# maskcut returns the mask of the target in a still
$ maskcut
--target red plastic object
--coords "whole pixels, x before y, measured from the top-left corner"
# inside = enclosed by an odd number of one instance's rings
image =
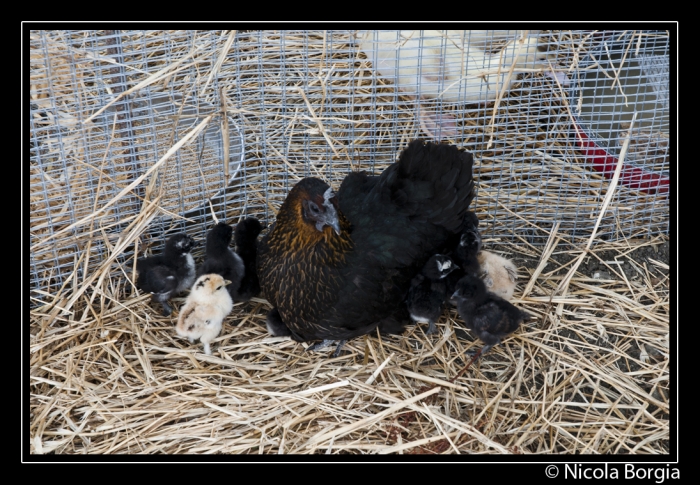
[[[619,181],[624,184],[632,188],[641,190],[648,193],[668,193],[669,189],[669,177],[645,170],[635,165],[625,163],[622,168]],[[588,160],[592,162],[595,169],[607,178],[612,178],[614,174],[618,161],[617,157],[611,155],[604,149],[591,140],[585,132],[579,126],[575,126],[576,132],[576,140],[581,150]]]

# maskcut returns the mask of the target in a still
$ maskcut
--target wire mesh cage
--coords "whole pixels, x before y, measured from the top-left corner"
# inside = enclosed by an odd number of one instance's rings
[[[600,239],[643,237],[668,232],[669,146],[669,62],[672,37],[665,31],[537,31],[531,30],[405,31],[32,31],[29,36],[30,118],[30,265],[33,303],[48,301],[64,287],[89,280],[99,267],[131,274],[134,254],[149,246],[161,247],[167,235],[183,230],[201,239],[215,216],[232,224],[250,214],[269,224],[293,183],[307,176],[321,177],[336,187],[353,170],[382,171],[411,140],[418,137],[454,143],[473,152],[478,193],[474,206],[482,222],[483,237],[542,244],[555,223],[574,245],[590,237],[628,134],[629,144],[614,197],[597,230]]]

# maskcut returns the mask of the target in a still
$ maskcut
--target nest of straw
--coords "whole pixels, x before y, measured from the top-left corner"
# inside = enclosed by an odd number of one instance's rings
[[[119,201],[97,199],[78,224],[56,218],[56,227],[30,227],[37,246],[54,244],[61,229],[72,230],[65,258],[73,267],[58,289],[36,293],[30,316],[30,449],[32,453],[310,453],[487,454],[534,453],[632,453],[661,454],[669,452],[669,304],[668,261],[649,248],[668,247],[668,237],[647,238],[648,228],[634,229],[634,217],[625,217],[624,192],[630,190],[566,158],[575,151],[570,139],[518,129],[537,120],[531,104],[524,108],[514,95],[483,111],[453,111],[464,133],[464,143],[481,149],[476,171],[480,194],[475,207],[485,227],[485,246],[517,261],[521,279],[513,302],[535,317],[535,322],[519,330],[457,378],[468,361],[464,353],[480,347],[452,309],[445,311],[435,335],[426,336],[420,326],[411,326],[402,336],[369,336],[350,341],[339,358],[304,351],[305,345],[268,335],[263,319],[270,305],[261,298],[235,306],[209,356],[174,333],[175,316],[164,318],[133,285],[135,258],[151,238],[150,229],[163,215],[179,220],[167,207],[157,172],[172,170],[165,159],[153,161],[139,181],[108,174],[126,190],[117,196],[138,205],[138,212],[124,222],[118,237],[106,230],[112,222],[104,209],[101,219],[90,218],[90,212]],[[376,86],[364,55],[347,56],[352,37],[321,34],[285,35],[285,46],[319,44],[325,51],[308,50],[306,59],[286,58],[289,79],[269,79],[265,90],[286,89],[285,106],[244,97],[227,103],[226,112],[239,117],[246,144],[245,175],[232,188],[246,196],[224,206],[218,217],[236,222],[244,213],[271,220],[290,186],[303,176],[318,175],[336,185],[352,169],[382,170],[418,132],[413,103],[391,87]],[[617,234],[633,234],[616,242],[601,242],[594,231],[583,237],[570,230],[576,223],[560,217],[565,207],[579,207],[588,202],[591,225],[617,227]],[[239,58],[261,43],[263,62],[277,62],[280,34],[272,32],[239,32],[236,47]],[[222,64],[187,53],[206,73],[236,69],[236,85],[222,86],[224,92],[243,91],[261,81],[248,64]],[[538,108],[547,113],[551,127],[570,123],[564,98],[543,96]],[[541,204],[540,217],[555,201],[550,224],[524,218],[517,205],[526,197]],[[294,92],[294,62],[313,67],[334,67]],[[540,165],[503,162],[503,155],[516,153],[547,162]],[[520,182],[504,191],[495,185],[505,167]],[[635,210],[659,203],[654,197],[635,199]],[[354,108],[338,102],[338,93],[352,92]],[[56,272],[48,265],[41,277],[49,282]],[[399,108],[383,112],[382,97]],[[97,258],[89,248],[96,243],[105,249]],[[333,89],[335,102],[326,104],[324,94]],[[176,65],[170,77],[152,82],[175,82]],[[594,261],[601,270],[594,274],[588,270]],[[261,144],[261,120],[268,129]],[[659,226],[667,223],[662,213],[656,216]],[[37,168],[30,176],[46,178]],[[197,226],[203,233],[210,219]],[[187,145],[182,138],[170,147]],[[547,242],[538,246],[533,234]],[[230,35],[220,36],[223,48]]]
[[[306,353],[302,344],[268,335],[263,317],[270,307],[263,299],[236,306],[225,322],[223,333],[213,342],[214,354],[210,356],[174,333],[175,318],[162,318],[144,296],[125,299],[115,296],[124,279],[111,277],[100,286],[93,301],[86,293],[64,317],[59,306],[30,312],[30,431],[32,453],[384,453],[425,454],[478,453],[668,453],[670,407],[668,389],[669,348],[667,267],[657,260],[644,265],[625,257],[630,251],[662,241],[610,244],[589,253],[587,257],[607,265],[607,280],[575,271],[566,292],[552,297],[577,252],[563,249],[556,235],[547,250],[523,245],[499,247],[520,263],[521,282],[514,303],[535,316],[535,323],[517,331],[454,382],[450,382],[466,364],[465,352],[481,346],[463,327],[456,312],[445,312],[436,335],[426,336],[422,327],[413,326],[402,336],[380,338],[374,335],[349,341],[342,356],[332,359],[325,352]],[[630,279],[615,263],[631,264],[637,276]]]

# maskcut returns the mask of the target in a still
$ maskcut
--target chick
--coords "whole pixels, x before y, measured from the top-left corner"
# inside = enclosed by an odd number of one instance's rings
[[[289,336],[293,334],[288,327],[284,323],[279,312],[276,308],[271,309],[266,316],[266,325],[269,333],[274,336]]]
[[[477,258],[477,253],[481,250],[482,244],[482,239],[478,229],[479,220],[474,212],[468,211],[464,217],[464,228],[457,238],[451,240],[448,244],[447,249],[451,258],[455,262],[456,266],[454,271],[447,276],[447,294],[450,295],[454,292],[458,281],[467,274],[479,274],[480,270]]]
[[[500,343],[502,338],[515,331],[520,324],[529,320],[530,316],[499,296],[488,292],[483,281],[475,275],[467,275],[458,282],[456,290],[452,296],[456,303],[458,311],[465,324],[485,344],[481,352],[482,356],[492,347]]]
[[[260,292],[260,285],[256,270],[257,252],[257,238],[263,228],[259,221],[254,218],[250,217],[237,224],[234,234],[237,255],[241,258],[244,264],[245,270],[244,274],[239,286],[236,299],[239,301],[248,301],[250,298],[258,296]]]
[[[137,267],[138,277],[135,285],[140,289],[152,293],[152,301],[160,303],[163,307],[163,315],[169,316],[172,310],[167,301],[170,297],[178,294],[185,290],[190,288],[195,278],[195,265],[194,260],[190,252],[197,244],[193,238],[185,234],[176,234],[169,238],[166,242],[164,251],[162,255],[141,258],[137,259]]]
[[[457,268],[453,261],[448,257],[437,253],[429,259],[422,269],[420,273],[413,278],[407,296],[407,305],[411,318],[418,323],[428,323],[429,327],[426,333],[431,335],[436,329],[435,323],[440,317],[442,305],[447,296],[447,282],[445,278]]]
[[[482,278],[488,291],[508,301],[512,298],[517,280],[517,269],[513,263],[509,260],[496,254],[483,250],[477,254],[477,258],[480,270],[479,276]]]
[[[465,227],[461,234],[459,244],[453,249],[453,258],[465,274],[470,273],[478,273],[479,269],[479,263],[477,259],[477,255],[482,246],[482,239],[478,229],[479,220],[474,212],[468,211],[465,215]]]
[[[227,289],[231,297],[235,302],[238,298],[238,289],[244,276],[245,268],[244,263],[240,256],[228,247],[232,238],[233,231],[232,227],[223,222],[220,222],[208,232],[206,240],[205,260],[199,269],[198,275],[216,273],[229,281]]]
[[[233,307],[233,302],[225,285],[231,285],[231,281],[225,279],[217,274],[204,274],[197,279],[180,312],[176,328],[177,334],[187,338],[192,342],[199,338],[203,344],[205,353],[210,355],[211,351],[209,343],[218,336],[222,328],[223,319],[230,313]]]

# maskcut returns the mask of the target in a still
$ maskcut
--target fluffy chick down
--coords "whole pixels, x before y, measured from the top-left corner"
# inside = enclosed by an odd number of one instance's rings
[[[517,268],[511,261],[503,257],[488,251],[483,250],[476,254],[480,269],[480,276],[489,292],[509,301],[511,300],[517,283]]]
[[[137,288],[152,294],[152,300],[161,304],[163,308],[163,315],[170,316],[172,309],[166,300],[190,288],[195,278],[195,265],[194,260],[190,252],[197,244],[192,237],[186,234],[177,234],[170,237],[166,242],[163,254],[137,259],[137,266],[138,277],[136,283]]]
[[[234,234],[234,239],[236,247],[236,253],[241,259],[245,268],[235,299],[238,301],[247,301],[260,294],[260,286],[256,268],[257,254],[257,238],[263,228],[260,222],[253,217],[249,217],[237,224]]]
[[[446,277],[452,273],[457,267],[449,257],[440,254],[436,254],[430,258],[423,268],[421,272],[412,279],[407,298],[407,304],[412,320],[418,323],[428,323],[429,327],[426,333],[431,334],[435,332],[436,328],[435,322],[439,319],[443,304],[447,297],[448,284]]]
[[[231,282],[216,274],[206,274],[199,277],[194,284],[185,304],[180,311],[176,328],[177,334],[187,338],[192,342],[199,338],[204,347],[204,352],[209,355],[211,351],[209,343],[218,336],[222,328],[223,319],[230,313],[233,307],[233,301],[226,287]]]
[[[456,291],[452,296],[459,313],[465,324],[485,345],[481,353],[484,354],[492,347],[499,344],[501,340],[518,329],[521,324],[530,320],[530,315],[516,307],[504,299],[488,291],[483,281],[475,275],[466,275],[458,282]]]
[[[245,273],[245,268],[244,263],[240,256],[233,251],[229,246],[233,235],[233,228],[224,222],[220,222],[207,233],[205,251],[205,259],[198,271],[198,276],[215,273],[221,276],[229,282],[227,288],[232,300],[238,301],[238,290]]]

